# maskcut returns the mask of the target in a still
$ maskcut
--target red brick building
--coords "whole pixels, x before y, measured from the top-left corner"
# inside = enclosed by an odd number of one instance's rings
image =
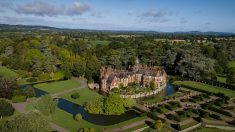
[[[108,92],[110,92],[113,88],[117,88],[122,84],[123,86],[127,86],[129,83],[133,83],[134,82],[139,84],[144,87],[148,85],[151,81],[155,82],[156,88],[161,88],[166,86],[166,81],[167,75],[164,69],[160,67],[150,67],[139,65],[137,59],[137,65],[135,65],[131,68],[128,70],[117,70],[113,69],[110,67],[107,68],[103,67],[100,70],[100,87],[101,91]]]

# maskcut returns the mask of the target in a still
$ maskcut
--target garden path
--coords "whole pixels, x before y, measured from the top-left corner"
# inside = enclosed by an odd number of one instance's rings
[[[148,118],[141,120],[130,124],[122,127],[120,128],[112,129],[108,129],[103,132],[121,132],[128,129],[141,125],[147,122],[154,122],[152,119]]]
[[[26,111],[25,109],[26,107],[29,103],[30,100],[27,100],[27,102],[16,103],[12,103],[12,105],[15,109],[15,110],[20,112],[21,113],[27,112]],[[70,132],[66,129],[61,127],[56,124],[52,123],[50,123],[51,127],[55,130],[59,132]]]

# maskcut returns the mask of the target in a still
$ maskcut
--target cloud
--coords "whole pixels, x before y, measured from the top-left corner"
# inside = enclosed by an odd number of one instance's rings
[[[161,10],[157,11],[151,10],[153,11],[148,11],[141,14],[140,16],[145,17],[149,17],[156,18],[163,17],[167,15],[167,12],[165,10]]]
[[[25,4],[17,7],[15,10],[17,13],[24,14],[29,14],[39,16],[56,16],[60,14],[62,14],[62,12],[63,6],[58,6],[52,5],[48,3],[40,1],[35,1],[37,2],[29,3]]]
[[[15,10],[17,13],[29,15],[42,16],[49,16],[49,17],[61,15],[73,16],[74,15],[82,15],[83,13],[91,10],[91,6],[88,4],[79,2],[79,1],[72,3],[71,5],[65,6],[60,5],[56,4],[51,4],[46,2],[40,1],[35,1],[31,3],[27,3],[23,5],[21,5],[15,8]]]
[[[91,10],[91,6],[88,4],[79,2],[78,0],[77,2],[73,3],[74,4],[70,6],[67,12],[68,15],[80,15],[86,12]]]
[[[6,9],[11,9],[13,7],[12,3],[11,3],[8,1],[0,1],[0,5],[1,9],[0,7],[0,12],[5,12]]]
[[[205,25],[207,26],[209,26],[213,23],[209,22],[206,22]]]
[[[103,16],[102,12],[93,12],[92,11],[91,16],[98,18],[103,18]]]
[[[186,18],[181,18],[180,22],[181,24],[185,24],[188,23],[188,20],[184,19]]]

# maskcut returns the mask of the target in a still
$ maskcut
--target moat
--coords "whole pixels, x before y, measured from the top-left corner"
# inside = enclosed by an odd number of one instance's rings
[[[83,107],[74,103],[69,101],[62,98],[59,98],[58,101],[58,108],[59,108],[73,115],[80,113],[81,114],[83,119],[91,123],[98,125],[112,125],[125,121],[138,117],[139,117],[138,113],[133,110],[129,110],[125,113],[120,115],[110,115],[92,114],[88,113]],[[167,83],[165,90],[162,92],[165,93],[160,95],[162,96],[168,96],[176,92],[176,90],[171,84]],[[47,94],[47,93],[41,90],[34,88],[35,89],[36,97],[39,97],[43,95]],[[159,94],[158,94],[154,96],[159,96]]]

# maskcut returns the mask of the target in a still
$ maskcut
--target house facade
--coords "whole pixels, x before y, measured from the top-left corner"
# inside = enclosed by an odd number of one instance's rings
[[[114,88],[119,88],[120,85],[126,86],[130,83],[138,83],[139,85],[144,87],[149,86],[149,85],[152,80],[155,84],[156,88],[161,88],[161,89],[166,86],[166,81],[167,75],[164,69],[160,67],[153,67],[143,66],[139,64],[137,59],[137,64],[127,70],[120,70],[112,69],[110,66],[106,68],[105,67],[101,67],[100,72],[100,90],[104,92],[109,92]]]

